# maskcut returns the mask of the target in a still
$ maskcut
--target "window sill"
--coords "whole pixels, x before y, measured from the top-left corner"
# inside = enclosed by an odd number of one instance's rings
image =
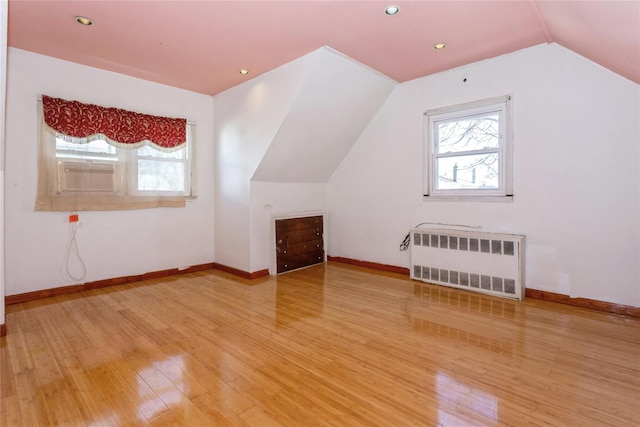
[[[505,196],[492,196],[470,195],[423,195],[423,201],[426,202],[486,202],[509,203],[513,202],[513,195]]]

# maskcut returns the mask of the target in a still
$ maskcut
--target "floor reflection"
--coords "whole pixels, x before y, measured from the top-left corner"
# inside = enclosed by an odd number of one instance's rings
[[[466,408],[472,408],[475,413],[482,416],[485,420],[499,422],[499,402],[497,397],[492,394],[485,391],[474,388],[443,373],[437,373],[435,378],[436,384],[436,389],[439,400],[444,401],[442,406],[452,406]],[[450,425],[453,416],[451,412],[440,409],[438,411],[439,423],[443,425]]]
[[[174,355],[151,363],[147,362],[142,370],[135,368],[142,364],[138,356],[127,359],[118,358],[96,365],[89,369],[73,368],[77,373],[42,385],[32,397],[41,417],[45,416],[52,420],[57,420],[56,424],[76,425],[71,421],[75,415],[75,405],[80,402],[90,410],[82,416],[87,420],[82,425],[93,427],[106,427],[110,426],[159,424],[175,422],[176,414],[185,403],[186,398],[184,394],[189,388],[182,376],[186,368],[182,355]],[[77,389],[82,402],[71,399],[66,389],[72,383]]]
[[[276,299],[275,322],[276,328],[285,328],[293,322],[321,316],[324,309],[325,285],[325,272],[324,268],[310,268],[306,270],[311,275],[310,279],[302,280],[296,279],[295,272],[282,274],[276,277]]]
[[[181,390],[185,389],[185,385],[182,373],[185,367],[183,356],[177,355],[158,362],[154,362],[151,367],[140,370],[137,374],[139,404],[138,407],[138,419],[141,421],[152,420],[158,417],[172,405],[176,405],[180,404],[183,398]],[[163,366],[165,370],[170,370],[172,374],[171,382],[162,372]]]
[[[449,339],[468,344],[480,349],[487,350],[497,353],[501,353],[505,355],[512,355],[514,350],[514,345],[507,339],[496,338],[495,335],[491,336],[484,335],[456,328],[440,323],[417,318],[414,318],[410,320],[414,330],[441,338]]]
[[[455,341],[467,344],[477,348],[508,356],[521,354],[523,350],[523,343],[520,331],[514,334],[514,322],[523,318],[525,313],[519,301],[513,301],[490,296],[480,295],[450,289],[434,285],[413,283],[413,298],[409,299],[405,307],[405,315],[414,331],[431,336]],[[438,308],[442,304],[446,305],[447,315],[443,316],[442,309]]]
[[[106,417],[96,420],[87,424],[88,427],[116,427],[121,425],[122,424],[110,416],[106,416]]]
[[[520,317],[522,313],[520,302],[496,297],[491,297],[480,294],[474,294],[470,292],[464,292],[426,283],[413,283],[413,290],[414,296],[428,302],[444,304],[465,310],[466,311],[480,313],[507,319],[515,319]]]

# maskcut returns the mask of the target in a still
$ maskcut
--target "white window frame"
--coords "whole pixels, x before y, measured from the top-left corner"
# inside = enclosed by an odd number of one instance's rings
[[[124,170],[124,174],[120,174],[117,194],[139,196],[185,196],[189,198],[195,198],[195,184],[193,166],[193,161],[195,125],[188,122],[187,129],[186,157],[182,159],[158,158],[162,161],[185,163],[185,191],[166,191],[138,190],[138,160],[148,156],[138,156],[138,149],[115,149],[115,153],[91,153],[69,149],[58,149],[56,144],[54,159],[56,164],[60,161],[71,161],[79,163],[114,163]],[[60,178],[58,167],[53,167],[55,176],[56,186],[60,187]],[[55,135],[49,134],[50,138],[56,139]]]
[[[512,201],[513,196],[512,175],[512,97],[508,95],[431,110],[425,112],[425,147],[424,166],[423,201]],[[437,178],[437,170],[436,163],[439,158],[453,157],[474,154],[485,154],[494,152],[498,154],[498,188],[458,189],[436,189]],[[499,120],[499,147],[462,152],[448,153],[440,153],[438,149],[438,138],[436,129],[439,122],[484,115],[498,112]]]
[[[156,196],[182,196],[191,197],[195,194],[193,186],[192,171],[193,146],[192,139],[195,126],[188,124],[186,134],[187,138],[185,158],[181,159],[166,158],[150,156],[143,156],[139,155],[138,150],[131,150],[131,161],[127,163],[130,165],[130,178],[131,194],[141,196],[145,196],[149,195]],[[138,163],[140,159],[152,159],[169,163],[180,163],[184,164],[184,173],[185,191],[181,192],[146,190],[140,190],[138,187]]]

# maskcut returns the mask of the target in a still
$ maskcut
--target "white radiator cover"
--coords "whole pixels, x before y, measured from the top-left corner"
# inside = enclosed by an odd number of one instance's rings
[[[520,235],[431,228],[410,229],[411,243],[411,279],[508,298],[521,300],[525,293],[524,267],[525,263],[525,235]]]

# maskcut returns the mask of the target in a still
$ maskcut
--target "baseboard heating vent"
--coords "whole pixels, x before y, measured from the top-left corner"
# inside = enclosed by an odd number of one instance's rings
[[[525,236],[521,235],[440,229],[417,228],[410,231],[411,239],[411,278],[435,284],[520,300],[524,297],[525,280],[524,282]]]

